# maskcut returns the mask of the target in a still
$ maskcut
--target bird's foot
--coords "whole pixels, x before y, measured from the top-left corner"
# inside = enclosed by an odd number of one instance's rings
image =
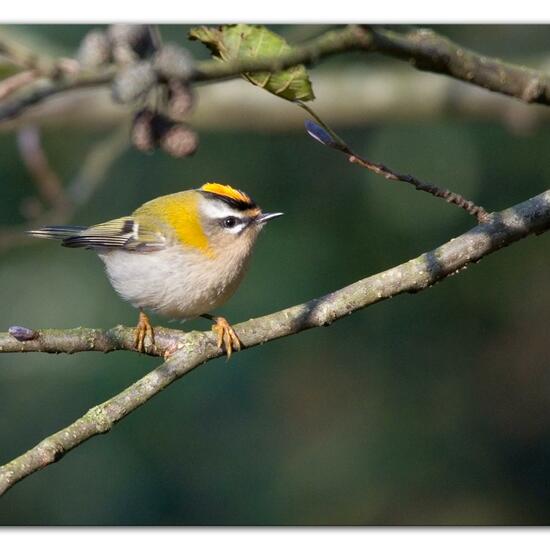
[[[138,323],[136,327],[135,338],[135,346],[138,352],[143,353],[145,352],[145,340],[148,335],[152,347],[155,348],[155,340],[153,326],[152,326],[148,317],[143,311],[140,311]]]
[[[222,317],[211,317],[215,324],[212,326],[212,330],[217,336],[217,345],[218,349],[222,349],[222,343],[226,351],[228,360],[231,357],[233,350],[240,351],[241,349],[241,343],[235,331],[226,319]]]

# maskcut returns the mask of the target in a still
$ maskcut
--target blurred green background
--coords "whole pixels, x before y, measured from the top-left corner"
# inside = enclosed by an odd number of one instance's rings
[[[18,484],[0,500],[0,525],[278,525],[547,524],[550,511],[550,406],[548,233],[503,250],[423,293],[397,297],[326,327],[267,344],[199,368],[122,421],[108,435],[87,441],[60,461]],[[241,187],[266,209],[287,214],[263,232],[247,279],[222,312],[234,323],[311,299],[418,255],[469,229],[473,222],[465,213],[401,183],[388,183],[311,140],[300,127],[258,130],[200,128],[200,151],[192,159],[176,160],[159,151],[148,156],[129,148],[110,168],[103,184],[71,221],[85,225],[124,215],[148,199],[214,180]],[[525,129],[497,117],[454,115],[452,105],[441,116],[425,118],[421,115],[334,126],[357,151],[398,170],[461,192],[492,210],[502,209],[548,189],[550,129],[543,114]],[[159,364],[159,360],[122,352],[105,355],[85,353],[73,355],[0,354],[0,463],[7,462],[121,390]],[[136,311],[117,297],[104,276],[101,262],[91,252],[64,249],[48,241],[3,250],[0,261],[1,331],[13,324],[35,327],[103,327],[136,323]],[[550,61],[550,29],[546,26],[438,26],[436,30],[482,53],[539,64]],[[65,183],[74,178],[89,149],[113,130],[76,124],[45,125],[42,138],[50,162]],[[18,154],[14,130],[0,131],[1,221],[4,226],[24,222],[19,205],[36,190]],[[90,26],[12,26],[21,39],[70,56]],[[355,54],[333,58],[311,71],[313,85],[326,66],[347,76],[381,66],[423,78],[446,79],[420,73],[393,59]],[[315,35],[321,28],[289,25],[272,27],[291,39]],[[160,27],[164,37],[185,44],[188,26]],[[198,320],[183,326],[207,330],[208,322]],[[191,49],[199,58],[208,55],[196,42]],[[488,100],[500,97],[480,90]]]

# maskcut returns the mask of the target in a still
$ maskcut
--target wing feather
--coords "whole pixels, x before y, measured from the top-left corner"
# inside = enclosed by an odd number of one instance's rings
[[[146,222],[138,222],[132,217],[123,217],[86,228],[82,228],[78,231],[73,230],[64,232],[62,227],[56,227],[42,228],[33,232],[34,237],[47,235],[51,238],[61,238],[63,246],[74,248],[107,249],[119,249],[144,251],[157,250],[164,247],[165,239],[160,231]]]
[[[85,226],[46,226],[36,229],[27,231],[28,235],[38,238],[51,239],[57,239],[61,240],[69,237],[77,235],[88,228]]]

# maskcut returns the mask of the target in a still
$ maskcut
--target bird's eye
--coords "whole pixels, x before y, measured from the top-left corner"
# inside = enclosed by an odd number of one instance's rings
[[[231,228],[235,227],[238,221],[237,217],[230,216],[223,219],[222,224],[224,228]]]

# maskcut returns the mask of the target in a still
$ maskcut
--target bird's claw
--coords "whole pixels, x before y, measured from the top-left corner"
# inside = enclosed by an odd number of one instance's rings
[[[155,342],[154,331],[149,319],[147,315],[142,311],[140,311],[138,323],[136,327],[135,342],[135,347],[138,352],[143,353],[145,352],[145,340],[148,335],[153,349],[155,346]]]
[[[240,351],[241,349],[241,343],[235,331],[226,319],[222,317],[214,317],[213,319],[215,323],[212,327],[212,331],[217,335],[217,345],[218,349],[222,349],[222,344],[226,351],[228,360],[231,357],[233,350]]]

